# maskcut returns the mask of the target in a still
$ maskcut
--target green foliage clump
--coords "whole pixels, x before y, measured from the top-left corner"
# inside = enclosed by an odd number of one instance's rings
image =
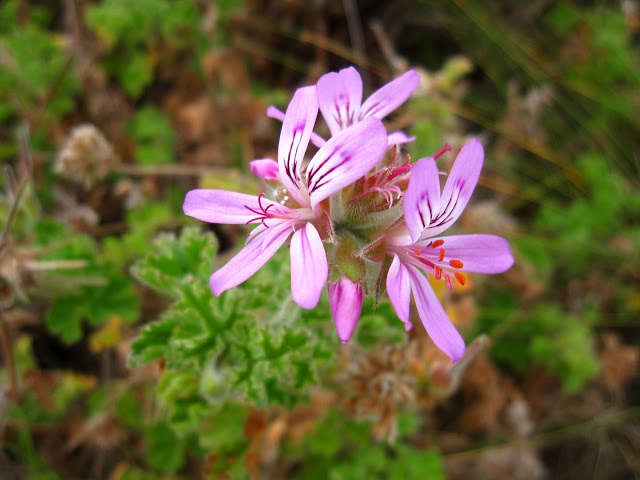
[[[593,315],[573,315],[565,313],[555,305],[540,303],[528,312],[518,312],[514,297],[506,292],[496,292],[492,298],[486,303],[477,319],[477,328],[481,331],[493,333],[493,344],[491,353],[496,362],[521,374],[527,373],[533,365],[541,365],[562,380],[564,388],[569,392],[577,392],[591,379],[596,375],[599,369],[599,362],[593,346],[592,333]]]
[[[49,251],[40,258],[56,262],[67,260],[85,262],[79,268],[59,269],[48,273],[50,285],[59,285],[60,290],[53,289],[47,293],[52,296],[51,307],[45,322],[49,331],[58,336],[66,343],[73,343],[83,338],[82,323],[86,318],[92,326],[100,326],[117,314],[124,322],[131,323],[137,319],[139,314],[139,299],[130,278],[123,274],[120,268],[102,257],[94,240],[89,236],[78,234],[72,235],[61,225],[45,219],[37,230],[41,233],[42,246],[49,246]]]
[[[146,106],[136,112],[129,126],[129,134],[137,141],[136,154],[135,153],[137,164],[146,165],[168,163],[172,162],[174,155],[174,151],[173,147],[175,139],[175,132],[168,117],[158,109],[152,106]]]
[[[124,266],[136,259],[142,257],[147,251],[158,228],[170,220],[173,216],[171,207],[165,202],[148,202],[128,212],[126,216],[126,222],[130,229],[120,237],[107,237],[103,243],[103,254],[106,259],[120,266]]]
[[[300,457],[304,458],[299,471],[291,477],[302,480],[328,479],[337,480],[354,480],[364,478],[382,478],[396,480],[422,479],[426,478],[436,480],[445,478],[443,462],[439,453],[434,450],[420,450],[404,442],[399,442],[392,446],[375,442],[370,435],[371,426],[365,422],[358,422],[347,419],[336,411],[330,411],[326,417],[319,422],[311,434],[303,438],[299,445],[290,445],[288,454],[293,458]]]
[[[138,98],[153,80],[155,67],[158,62],[161,48],[169,45],[175,48],[183,48],[198,39],[200,14],[197,4],[194,0],[139,0],[132,2],[125,0],[104,0],[89,7],[86,12],[86,20],[89,25],[105,43],[107,52],[104,62],[106,69],[117,78],[127,94],[134,98]]]
[[[0,4],[0,82],[0,122],[6,122],[18,115],[27,115],[32,117],[37,111],[47,119],[56,118],[72,110],[75,105],[74,95],[78,92],[79,83],[73,74],[71,58],[65,51],[66,45],[63,37],[54,35],[47,29],[48,14],[44,9],[36,7],[29,9],[29,15],[19,23],[18,18],[19,0],[8,0]],[[8,144],[0,143],[0,158],[14,155],[17,151]],[[45,104],[47,109],[40,110]]]
[[[279,255],[250,280],[216,298],[211,293],[207,280],[213,268],[213,259],[218,246],[210,233],[205,235],[193,228],[186,228],[179,239],[171,235],[162,235],[154,244],[154,253],[134,266],[133,272],[143,282],[177,301],[163,314],[160,321],[146,326],[132,346],[133,362],[146,362],[163,357],[167,368],[159,387],[168,406],[176,417],[189,417],[189,406],[180,402],[187,397],[193,402],[202,404],[234,398],[246,399],[257,404],[273,403],[292,404],[304,398],[305,386],[314,383],[317,367],[330,356],[329,346],[336,343],[334,337],[327,334],[329,316],[326,301],[317,309],[303,312],[291,302],[287,263]]]
[[[578,158],[577,166],[582,174],[589,194],[575,199],[567,206],[558,201],[550,200],[544,203],[534,224],[535,230],[545,236],[538,239],[549,257],[546,261],[562,267],[558,269],[563,276],[572,276],[594,264],[609,263],[613,264],[639,260],[637,256],[631,257],[607,246],[613,238],[632,234],[632,219],[640,216],[640,195],[637,191],[631,190],[603,156],[596,154],[589,154]]]

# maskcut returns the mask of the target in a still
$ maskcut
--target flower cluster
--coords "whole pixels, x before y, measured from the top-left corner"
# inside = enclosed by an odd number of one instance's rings
[[[277,160],[259,159],[251,162],[251,171],[264,180],[266,193],[257,196],[221,190],[198,189],[188,192],[183,205],[184,213],[208,223],[255,224],[244,247],[209,279],[215,296],[245,281],[259,269],[286,243],[290,245],[292,298],[301,308],[315,308],[327,282],[331,310],[339,338],[347,344],[356,326],[362,309],[363,294],[379,294],[384,286],[395,311],[407,330],[411,329],[410,308],[412,295],[420,319],[433,342],[454,361],[461,359],[465,349],[464,341],[448,318],[427,279],[427,273],[443,281],[452,289],[455,282],[465,284],[464,272],[499,273],[509,269],[513,262],[508,243],[500,237],[489,235],[465,235],[441,236],[462,213],[477,183],[484,157],[483,148],[477,140],[471,140],[460,151],[442,190],[436,160],[448,147],[434,157],[422,158],[413,164],[401,154],[398,145],[413,140],[401,132],[387,133],[381,120],[407,100],[420,81],[416,71],[409,71],[382,87],[362,103],[363,81],[354,67],[324,74],[314,85],[297,89],[284,113],[270,106],[266,114],[282,121]],[[327,141],[314,131],[318,112],[322,115],[332,135]],[[310,159],[305,159],[310,141],[317,149]]]

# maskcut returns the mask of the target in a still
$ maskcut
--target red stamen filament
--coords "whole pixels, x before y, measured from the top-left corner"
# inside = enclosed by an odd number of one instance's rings
[[[452,291],[454,287],[453,281],[451,276],[450,275],[446,275],[445,278],[445,280],[449,289]]]
[[[442,268],[438,266],[435,266],[434,269],[434,273],[436,280],[440,280],[442,277]]]
[[[447,152],[453,149],[451,147],[447,142],[442,149],[438,152],[435,154],[433,158],[437,160],[438,158]]]

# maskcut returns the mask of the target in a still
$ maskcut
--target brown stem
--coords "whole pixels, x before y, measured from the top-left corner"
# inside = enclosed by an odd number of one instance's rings
[[[8,398],[12,400],[16,398],[18,393],[18,376],[15,364],[10,331],[5,319],[4,313],[0,313],[0,336],[5,364],[10,374],[10,383],[9,390],[7,393]]]

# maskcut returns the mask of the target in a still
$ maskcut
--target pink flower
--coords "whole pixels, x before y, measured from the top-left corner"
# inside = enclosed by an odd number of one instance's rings
[[[426,278],[425,273],[434,275],[435,279],[444,279],[449,287],[453,288],[454,280],[464,284],[465,278],[461,272],[472,272],[492,274],[505,272],[513,265],[513,259],[508,243],[501,237],[481,234],[446,236],[438,236],[450,227],[462,213],[478,181],[484,157],[482,145],[475,139],[467,143],[459,153],[448,177],[444,189],[441,194],[438,170],[434,158],[423,158],[413,165],[409,185],[404,195],[404,217],[407,230],[392,233],[387,240],[387,253],[393,257],[386,281],[388,295],[398,316],[405,324],[407,331],[412,327],[409,318],[411,293],[424,327],[435,344],[455,362],[463,356],[465,349],[464,341],[449,319]]]
[[[420,78],[416,71],[410,70],[383,86],[368,97],[366,101],[362,104],[363,84],[361,76],[354,67],[349,67],[336,72],[330,72],[320,77],[317,84],[319,107],[332,135],[336,134],[365,119],[373,117],[381,120],[405,102],[418,85]],[[389,134],[388,145],[408,142],[414,140],[401,132],[393,132]]]
[[[410,70],[383,86],[372,94],[366,101],[362,104],[363,84],[361,76],[354,67],[349,67],[336,72],[330,72],[321,76],[316,83],[320,110],[333,136],[359,122],[372,117],[382,119],[405,102],[418,85],[420,80],[419,74],[415,70]],[[409,137],[400,131],[389,133],[387,143],[390,146],[413,141],[416,137]],[[268,116],[282,121],[284,114],[274,106],[270,106],[267,110]],[[320,148],[326,140],[313,132],[310,141]]]
[[[315,85],[297,89],[284,115],[278,150],[277,176],[286,189],[288,198],[280,204],[262,195],[257,196],[221,190],[198,189],[188,192],[182,208],[186,214],[207,222],[216,223],[243,224],[258,223],[257,227],[250,233],[247,245],[224,266],[212,274],[209,282],[215,296],[245,281],[266,263],[290,237],[292,299],[304,308],[312,308],[316,306],[328,276],[328,265],[322,239],[316,226],[327,219],[327,207],[322,201],[360,178],[376,164],[386,149],[387,136],[381,121],[374,117],[361,122],[334,136],[324,143],[304,168],[304,158],[318,112],[318,103]],[[273,179],[276,174],[275,162],[268,159],[252,162],[251,169],[261,177]]]

